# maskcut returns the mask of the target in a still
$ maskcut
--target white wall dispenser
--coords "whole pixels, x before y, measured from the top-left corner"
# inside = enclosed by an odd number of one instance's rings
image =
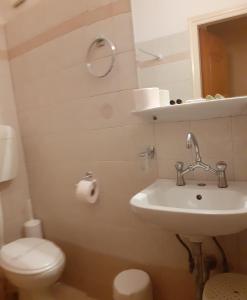
[[[12,127],[4,125],[0,125],[0,182],[5,182],[13,179],[17,176],[18,164],[18,157],[17,144],[16,135],[14,130]]]

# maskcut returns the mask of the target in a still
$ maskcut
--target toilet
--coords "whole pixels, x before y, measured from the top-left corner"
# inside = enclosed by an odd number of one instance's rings
[[[54,299],[51,292],[51,288],[59,279],[63,271],[65,264],[65,256],[60,248],[50,241],[39,238],[22,238],[3,246],[0,251],[0,265],[7,279],[15,286],[19,289],[20,300],[52,300]]]

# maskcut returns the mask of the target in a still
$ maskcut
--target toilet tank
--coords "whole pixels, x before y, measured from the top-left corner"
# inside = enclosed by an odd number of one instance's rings
[[[18,157],[17,144],[16,135],[14,130],[12,127],[4,125],[0,125],[0,182],[4,182],[13,179],[17,176],[18,162]]]

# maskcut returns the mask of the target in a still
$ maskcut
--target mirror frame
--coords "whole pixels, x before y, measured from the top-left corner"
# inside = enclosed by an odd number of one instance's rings
[[[191,58],[192,66],[193,88],[193,94],[195,98],[202,98],[202,89],[201,66],[200,57],[199,40],[198,27],[204,24],[212,24],[224,20],[232,19],[232,18],[240,16],[247,15],[247,5],[243,5],[237,7],[220,11],[215,12],[194,17],[189,19],[189,30],[190,38]]]

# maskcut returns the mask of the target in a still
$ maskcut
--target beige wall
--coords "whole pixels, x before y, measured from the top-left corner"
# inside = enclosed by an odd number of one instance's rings
[[[154,127],[133,116],[130,112],[134,109],[130,90],[136,88],[137,84],[131,15],[128,1],[75,1],[74,6],[66,1],[43,1],[36,7],[18,16],[7,24],[6,29],[10,51],[12,72],[24,146],[26,155],[35,214],[44,220],[44,227],[47,238],[57,241],[67,253],[66,281],[84,290],[96,298],[108,300],[111,296],[111,288],[113,277],[120,271],[130,266],[141,266],[153,274],[155,285],[161,294],[170,294],[171,298],[179,292],[172,288],[177,276],[184,279],[185,286],[192,283],[192,277],[186,274],[186,255],[177,243],[173,235],[164,235],[163,231],[142,222],[130,211],[129,198],[157,178],[156,162],[152,163],[149,172],[143,172],[137,153],[144,151],[146,146],[154,144]],[[97,79],[88,74],[85,68],[85,55],[90,42],[99,34],[106,35],[116,43],[118,51],[116,65],[112,73],[106,79]],[[99,203],[91,207],[77,201],[74,195],[75,185],[88,170],[92,170],[100,182],[101,194]],[[99,67],[106,62],[108,53],[101,51],[96,62]],[[173,280],[168,281],[165,289],[162,280],[168,276],[171,269]]]
[[[0,19],[1,19],[3,23],[5,23],[12,18],[13,18],[20,13],[24,12],[23,11],[28,9],[39,2],[41,0],[28,0],[22,3],[23,4],[15,8],[12,5],[13,1],[11,0],[0,0]]]
[[[12,181],[5,183],[0,183],[0,199],[3,212],[4,235],[3,240],[7,243],[12,241],[22,236],[23,223],[29,219],[30,215],[28,203],[28,199],[30,198],[27,177],[23,153],[22,144],[20,140],[19,127],[17,117],[10,71],[9,64],[7,57],[7,52],[4,28],[0,25],[0,125],[11,125],[16,131],[18,136],[19,158],[19,169],[17,178]],[[0,273],[0,298],[4,300],[3,281]]]
[[[23,222],[29,218],[28,204],[29,194],[26,170],[22,150],[22,145],[19,134],[19,127],[17,117],[10,71],[9,64],[7,57],[5,36],[3,27],[0,27],[0,120],[1,124],[10,125],[15,129],[18,135],[19,159],[19,168],[18,177],[14,180],[8,183],[0,184],[0,188],[4,214],[5,242],[11,241],[21,236]]]
[[[185,148],[185,135],[191,129],[197,134],[205,160],[214,164],[217,160],[224,159],[229,163],[229,179],[247,179],[247,175],[244,167],[247,157],[242,151],[247,141],[243,133],[247,123],[246,117],[242,117],[193,122],[149,124],[131,114],[134,108],[131,89],[138,87],[137,82],[131,14],[128,0],[74,1],[73,5],[65,0],[56,1],[44,1],[10,21],[6,27],[14,86],[30,180],[31,194],[33,199],[35,214],[43,220],[47,238],[57,241],[63,248],[67,255],[67,265],[64,279],[69,283],[82,289],[98,299],[111,299],[112,278],[120,271],[129,267],[140,267],[150,272],[153,280],[157,299],[193,299],[193,278],[187,271],[187,256],[173,235],[140,220],[130,211],[129,200],[132,195],[159,177],[174,178],[174,161],[179,160],[190,160],[192,155]],[[116,65],[111,74],[105,79],[97,79],[90,76],[85,68],[85,56],[88,45],[100,32],[113,40],[117,46],[118,52]],[[99,203],[94,206],[88,206],[76,200],[74,194],[75,185],[88,170],[92,170],[100,182],[101,194]],[[148,144],[157,146],[158,169],[155,160],[147,173],[142,170],[138,155]],[[238,236],[222,239],[235,271],[239,267],[238,244]],[[95,61],[99,69],[108,61],[107,53],[102,50]],[[209,240],[204,249],[209,253],[217,253],[215,248]]]

